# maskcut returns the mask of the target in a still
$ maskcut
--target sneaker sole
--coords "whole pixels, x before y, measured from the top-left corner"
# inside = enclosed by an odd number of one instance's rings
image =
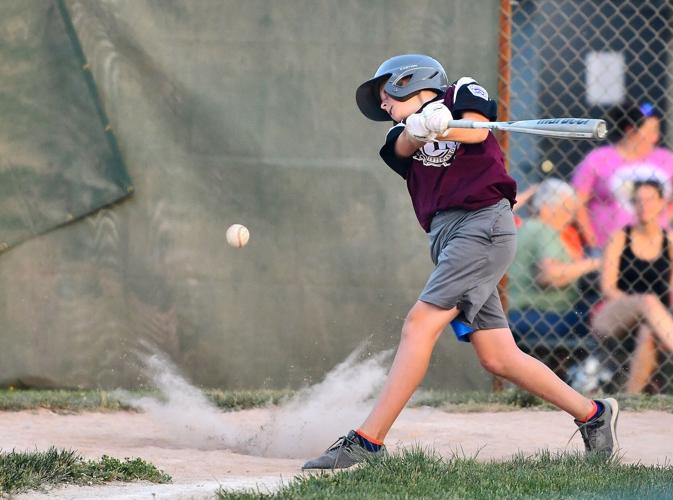
[[[309,469],[299,468],[300,472],[304,475],[308,475],[335,474],[341,471],[345,471],[346,470],[351,471],[363,466],[365,464],[361,462],[352,465],[352,466],[344,468],[322,468],[324,469],[314,468]]]
[[[619,443],[617,436],[616,430],[619,413],[619,405],[617,401],[613,398],[608,398],[604,400],[611,406],[612,412],[610,424],[610,427],[614,441],[615,446],[612,453],[614,453],[620,448]]]

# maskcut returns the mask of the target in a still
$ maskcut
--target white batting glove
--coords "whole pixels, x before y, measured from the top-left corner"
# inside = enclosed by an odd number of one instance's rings
[[[448,122],[453,119],[453,117],[449,109],[441,102],[434,102],[429,104],[423,109],[422,114],[426,128],[430,131],[435,133],[438,135],[444,135],[448,129]]]
[[[409,116],[406,120],[406,132],[415,139],[425,142],[430,142],[434,140],[437,134],[434,132],[428,129],[425,123],[425,119],[422,114],[417,113]]]

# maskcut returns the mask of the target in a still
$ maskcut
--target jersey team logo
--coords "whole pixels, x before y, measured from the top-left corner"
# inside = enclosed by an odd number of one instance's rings
[[[459,143],[454,141],[439,141],[435,142],[428,142],[413,155],[413,159],[420,161],[426,166],[441,167],[446,167],[450,166],[453,160],[455,153],[459,146]]]
[[[470,92],[475,96],[487,100],[489,99],[488,92],[481,86],[475,83],[471,84],[467,87]]]

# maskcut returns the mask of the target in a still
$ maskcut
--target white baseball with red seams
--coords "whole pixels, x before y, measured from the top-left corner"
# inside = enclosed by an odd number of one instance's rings
[[[226,234],[226,239],[229,245],[236,248],[240,248],[244,246],[248,243],[250,236],[249,231],[247,227],[241,224],[233,224],[227,229]]]

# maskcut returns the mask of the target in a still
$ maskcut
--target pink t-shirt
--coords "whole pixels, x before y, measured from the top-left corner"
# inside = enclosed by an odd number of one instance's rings
[[[670,199],[673,176],[673,153],[663,148],[655,148],[645,159],[633,160],[626,160],[620,156],[614,145],[596,148],[579,164],[573,176],[572,184],[579,193],[589,194],[588,209],[590,219],[599,247],[604,247],[612,232],[634,222],[634,211],[631,201],[633,182],[651,179],[656,180],[664,186],[666,198]],[[661,219],[662,226],[668,224],[667,214],[663,213]]]

